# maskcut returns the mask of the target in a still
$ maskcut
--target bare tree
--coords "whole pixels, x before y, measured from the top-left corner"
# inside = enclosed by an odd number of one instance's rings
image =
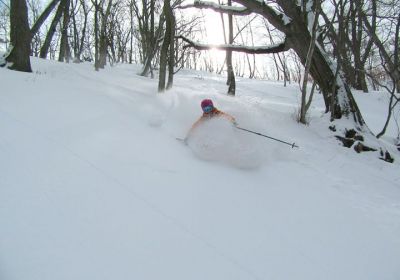
[[[106,64],[107,60],[107,50],[108,46],[107,35],[107,26],[112,5],[113,5],[113,0],[109,0],[107,7],[105,11],[104,11],[102,6],[100,10],[101,17],[101,21],[99,39],[99,66],[100,68],[104,68]]]
[[[1,32],[0,33],[0,40],[3,44],[4,42],[7,49],[8,47],[8,40],[7,38],[9,30],[9,7],[7,7],[3,4],[4,5],[0,6],[0,28]]]
[[[299,120],[302,124],[307,124],[306,115],[311,103],[311,102],[315,87],[315,82],[310,94],[309,101],[307,101],[307,93],[308,77],[310,70],[313,55],[315,48],[317,35],[318,21],[319,16],[321,8],[321,4],[318,0],[314,2],[316,6],[315,8],[315,12],[313,21],[312,25],[310,45],[308,46],[307,57],[306,57],[304,73],[303,78],[303,82],[301,88],[301,94],[302,92]],[[306,2],[303,2],[302,10],[306,10]]]
[[[142,0],[140,4],[136,1],[130,2],[133,6],[133,10],[138,22],[139,35],[139,39],[141,46],[143,68],[140,75],[145,76],[152,74],[152,65],[153,59],[159,49],[160,44],[160,40],[163,29],[165,18],[164,14],[162,12],[159,16],[158,26],[156,26],[156,16],[158,9],[158,1],[154,0]]]
[[[94,5],[94,29],[95,51],[94,58],[95,62],[94,63],[95,71],[99,71],[100,66],[99,59],[99,15],[100,11],[99,4],[98,0],[92,0],[92,4]]]
[[[130,17],[129,12],[129,6],[124,5],[124,3],[117,1],[113,6],[110,13],[108,26],[107,33],[108,41],[111,54],[111,58],[113,62],[128,62],[130,54],[131,52],[133,56],[133,49],[132,52],[128,49],[129,43],[132,37],[132,27],[127,24],[126,18]]]
[[[356,5],[365,6],[363,1],[357,4],[355,0],[338,1],[332,0],[335,8],[332,19],[328,18],[327,14],[323,11],[321,13],[326,24],[327,33],[325,34],[330,38],[330,42],[334,47],[335,55],[338,56],[340,55],[342,60],[342,70],[347,83],[353,88],[368,92],[368,88],[366,83],[365,70],[365,66],[371,51],[372,45],[372,41],[370,37],[368,37],[362,27],[362,21]],[[376,24],[376,7],[371,10],[371,17],[374,27]],[[338,26],[342,26],[342,30],[335,30],[334,25],[336,21]],[[339,31],[341,36],[339,39]]]
[[[227,75],[228,95],[229,95],[235,96],[236,86],[235,76],[232,64],[232,51],[227,49],[226,53],[227,71]],[[228,42],[231,46],[233,43],[233,36],[234,38],[233,29],[233,18],[232,14],[228,14]],[[228,0],[228,7],[232,7],[232,0]]]
[[[70,6],[71,0],[66,0],[64,7],[63,16],[63,17],[60,46],[59,59],[57,59],[61,62],[66,61],[68,63],[71,57],[70,49],[68,41],[68,28],[70,20]]]
[[[285,87],[287,85],[287,81],[290,81],[290,75],[289,70],[287,64],[287,59],[284,51],[280,53],[273,53],[273,60],[277,74],[277,78],[279,82],[280,78],[280,72],[282,72],[282,76]],[[267,33],[269,39],[272,44],[275,44],[274,33],[273,35],[273,30],[271,30],[270,25],[266,19],[265,20],[264,18],[263,23],[266,29]],[[282,33],[278,32],[277,31],[278,35],[275,35],[279,37],[280,37]]]
[[[28,15],[27,4],[25,0],[13,0],[10,4],[10,24],[11,28],[10,32],[11,44],[11,49],[10,53],[6,56],[6,60],[9,64],[8,68],[14,70],[26,72],[32,72],[30,61],[31,46],[30,45],[31,39],[31,35],[28,20]]]
[[[167,13],[167,21],[171,21],[167,24],[166,28],[171,30],[170,31],[169,45],[168,64],[168,78],[167,87],[165,88],[169,89],[173,87],[174,68],[176,64],[175,53],[175,45],[176,19],[172,9],[171,7],[170,9]]]
[[[72,43],[74,54],[74,62],[80,62],[83,51],[85,44],[85,40],[87,33],[88,23],[88,19],[89,13],[91,9],[88,6],[85,0],[80,0],[76,0],[71,2],[72,14],[71,18],[72,22],[73,30],[73,43]]]
[[[257,69],[256,62],[256,58],[255,54],[251,54],[252,59],[252,63],[250,59],[250,54],[245,54],[249,71],[249,77],[250,79],[255,78],[256,73]],[[249,21],[247,25],[249,26],[249,32],[251,40],[251,45],[254,46],[254,38],[253,31],[251,23],[256,17],[256,16]],[[236,22],[238,33],[236,34],[240,35],[242,43],[243,44],[245,44],[245,40],[244,40],[242,31],[246,25],[242,28],[239,28],[239,24],[237,20]]]
[[[168,56],[168,50],[170,45],[170,41],[173,40],[171,32],[172,30],[173,14],[172,12],[170,0],[165,0],[164,5],[163,12],[166,18],[166,27],[163,40],[162,47],[161,45],[160,62],[159,78],[158,91],[162,93],[165,89],[166,81],[166,72]]]
[[[399,62],[400,48],[399,44],[400,38],[400,14],[398,14],[395,23],[394,41],[393,52],[391,53],[386,49],[383,43],[376,33],[375,30],[375,26],[369,22],[368,18],[364,11],[359,6],[359,13],[364,27],[367,32],[370,36],[374,44],[378,47],[382,61],[382,64],[387,76],[392,81],[390,85],[381,84],[382,87],[386,89],[390,96],[388,107],[388,112],[386,120],[384,126],[377,136],[379,138],[385,134],[392,115],[393,110],[398,104],[400,100],[395,94],[396,89],[400,82],[400,66]],[[358,0],[358,4],[361,4],[360,0]],[[379,83],[379,80],[374,82]]]
[[[105,0],[92,0],[95,9],[94,22],[95,51],[95,70],[97,71],[101,68],[105,67],[107,60],[107,51],[109,43],[107,36],[107,27],[109,18],[113,4],[113,0],[109,0],[105,9],[104,10],[104,6]]]
[[[184,44],[179,40],[175,40],[175,45],[174,49],[175,53],[174,58],[175,56],[175,65],[178,67],[175,73],[184,67],[188,68],[197,69],[197,57],[200,52],[194,51],[196,50],[184,48]],[[186,17],[188,16],[182,14],[182,12],[180,16],[178,15],[182,11],[176,8],[176,14],[175,33],[187,36],[198,31],[199,27],[202,27],[199,23],[202,17],[198,15],[193,15],[190,17]]]

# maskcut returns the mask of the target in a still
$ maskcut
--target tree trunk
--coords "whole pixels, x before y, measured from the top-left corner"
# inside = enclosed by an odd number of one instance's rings
[[[170,0],[165,0],[164,3],[164,8],[163,8],[166,19],[166,27],[164,35],[164,39],[162,45],[160,55],[160,61],[159,78],[158,91],[162,93],[165,89],[166,81],[166,71],[168,59],[167,60],[169,46],[172,39],[171,36],[171,27],[172,23],[171,14],[172,14],[170,4]]]
[[[107,60],[107,50],[108,46],[107,39],[107,23],[110,13],[113,1],[109,0],[108,5],[106,11],[102,16],[101,27],[99,37],[99,68],[104,68],[106,64]]]
[[[10,21],[11,29],[10,34],[12,49],[10,53],[6,58],[6,61],[11,64],[8,68],[14,70],[26,72],[32,72],[30,61],[31,45],[31,35],[28,20],[28,16],[27,5],[25,0],[12,0],[10,4]]]
[[[98,71],[99,69],[99,6],[97,0],[95,0],[94,3],[95,10],[94,15],[94,28],[95,46],[95,64],[94,62],[95,71]]]
[[[129,60],[129,64],[132,64],[133,62],[133,47],[134,29],[134,25],[133,8],[132,3],[129,3],[130,19],[130,34],[131,32],[130,41],[130,45]]]
[[[69,50],[68,35],[68,27],[70,18],[69,11],[70,4],[70,0],[66,0],[65,3],[63,14],[64,14],[62,28],[60,46],[59,59],[57,59],[61,62],[65,62],[63,61],[69,62],[70,56]]]
[[[320,11],[320,7],[318,3],[316,9],[315,14],[314,21],[312,25],[310,45],[309,44],[306,58],[305,67],[303,78],[303,82],[301,88],[302,93],[300,110],[300,114],[299,121],[304,124],[307,124],[307,121],[306,116],[308,108],[307,104],[309,103],[306,98],[307,94],[308,77],[310,69],[311,63],[311,59],[313,55],[315,48],[317,34],[318,20],[319,15]],[[285,76],[285,81],[286,79],[286,74]],[[311,96],[310,99],[312,98]]]
[[[46,8],[37,20],[31,29],[31,37],[33,38],[34,36],[39,30],[42,25],[48,17],[55,7],[60,1],[61,0],[52,0],[54,1],[50,2]]]
[[[365,62],[362,58],[362,51],[363,29],[361,14],[357,13],[357,9],[355,3],[351,2],[352,18],[353,37],[353,43],[354,65],[356,78],[354,87],[359,90],[366,92],[368,92],[368,88],[366,82],[365,69]],[[368,48],[366,48],[366,52],[369,52]]]
[[[86,4],[84,0],[80,0],[84,13],[84,21],[83,25],[82,32],[78,48],[78,52],[76,54],[76,58],[75,56],[76,61],[81,61],[81,56],[83,51],[86,34],[87,27],[88,15],[89,11],[87,9]]]
[[[66,0],[62,0],[58,7],[55,15],[53,20],[51,24],[44,43],[40,51],[40,58],[46,58],[48,54],[50,47],[51,42],[53,37],[56,30],[56,27],[60,20],[63,13],[66,2]]]
[[[171,20],[171,34],[169,50],[168,65],[168,76],[167,89],[168,89],[172,88],[173,84],[174,71],[175,61],[175,34],[176,20],[171,8],[171,16],[170,14]]]
[[[234,96],[235,94],[236,86],[235,79],[235,75],[233,70],[232,59],[232,51],[227,50],[226,54],[227,70],[227,75],[228,95]],[[231,14],[229,14],[228,17],[228,29],[229,35],[228,33],[229,40],[229,44],[232,45],[233,43],[233,18]],[[232,6],[232,1],[228,0],[228,6]]]
[[[80,60],[79,55],[78,57],[79,47],[79,34],[77,25],[76,14],[75,9],[76,11],[76,7],[73,0],[71,3],[71,10],[72,8],[71,16],[71,20],[73,28],[73,32],[72,39],[73,37],[73,42],[74,62],[79,62]],[[83,10],[85,10],[85,8],[83,5]]]
[[[155,30],[155,0],[150,0],[150,10],[148,11],[145,10],[147,1],[143,1],[143,20],[141,33],[142,37],[143,52],[144,58],[144,66],[140,75],[143,76],[147,76],[152,71],[151,67],[152,61],[156,51],[156,42],[157,38]],[[159,31],[163,25],[160,19],[159,26]]]

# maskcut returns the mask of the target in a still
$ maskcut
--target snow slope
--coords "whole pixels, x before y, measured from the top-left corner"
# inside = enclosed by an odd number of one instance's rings
[[[327,128],[321,97],[317,95],[310,116],[310,126],[299,125],[294,120],[299,98],[297,85],[285,88],[279,83],[239,79],[237,83],[238,97],[226,97],[224,77],[183,70],[176,77],[174,89],[162,95],[156,94],[157,81],[135,75],[139,68],[128,65],[120,65],[95,72],[90,64],[67,64],[33,59],[34,74],[28,74],[0,69],[0,280],[121,279],[230,279],[349,279],[353,280],[400,279],[400,186],[399,163],[389,164],[368,153],[357,154],[352,150],[341,147]],[[240,126],[300,145],[299,149],[237,130],[222,121],[211,122],[200,128],[186,146],[174,138],[184,137],[191,125],[200,115],[199,102],[206,97],[213,99],[219,108],[235,116]],[[383,123],[384,98],[374,93],[357,97],[371,128],[376,132]],[[396,134],[393,126],[386,139],[388,146]],[[398,159],[399,153],[392,149]]]

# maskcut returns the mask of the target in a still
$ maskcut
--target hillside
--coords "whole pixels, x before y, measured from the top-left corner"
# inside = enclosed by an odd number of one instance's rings
[[[186,70],[176,75],[174,88],[163,95],[157,94],[157,81],[136,75],[139,67],[121,64],[95,73],[91,64],[63,64],[52,61],[32,59],[34,74],[20,73],[0,68],[0,276],[2,280],[122,279],[221,280],[245,279],[350,280],[400,279],[400,195],[399,154],[393,145],[396,129],[392,126],[383,142],[398,159],[392,164],[380,160],[372,153],[359,154],[341,146],[329,129],[321,96],[317,95],[311,109],[309,126],[299,125],[294,119],[300,98],[297,84],[283,87],[280,83],[242,79],[237,80],[237,98],[225,96],[225,79],[220,76]],[[299,145],[300,149],[235,129],[224,121],[213,121],[200,128],[186,146],[175,139],[184,137],[192,124],[201,115],[200,100],[211,97],[218,108],[235,116],[240,126]],[[376,93],[360,94],[356,97],[370,128],[376,133],[383,125],[386,107],[385,95]]]

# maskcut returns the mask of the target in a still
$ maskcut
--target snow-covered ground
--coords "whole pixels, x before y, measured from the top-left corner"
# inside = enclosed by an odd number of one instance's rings
[[[400,279],[400,155],[392,145],[397,132],[393,125],[384,139],[397,161],[391,164],[378,159],[376,153],[356,154],[353,150],[342,147],[329,129],[321,96],[317,95],[311,109],[310,126],[299,125],[294,119],[298,106],[299,92],[297,85],[284,87],[279,83],[241,79],[237,80],[237,98],[227,97],[224,77],[183,70],[175,77],[175,87],[164,94],[157,94],[157,81],[136,75],[138,68],[130,65],[120,65],[96,72],[90,64],[69,64],[33,59],[33,75],[0,69],[0,280],[152,279],[191,280],[275,279],[320,280],[396,280]],[[299,145],[299,149],[235,129],[224,121],[217,120],[200,127],[186,146],[175,138],[182,138],[201,113],[199,103],[204,98],[212,98],[218,108],[235,116],[240,126]],[[387,98],[381,93],[356,95],[371,130],[378,133],[384,122]]]

